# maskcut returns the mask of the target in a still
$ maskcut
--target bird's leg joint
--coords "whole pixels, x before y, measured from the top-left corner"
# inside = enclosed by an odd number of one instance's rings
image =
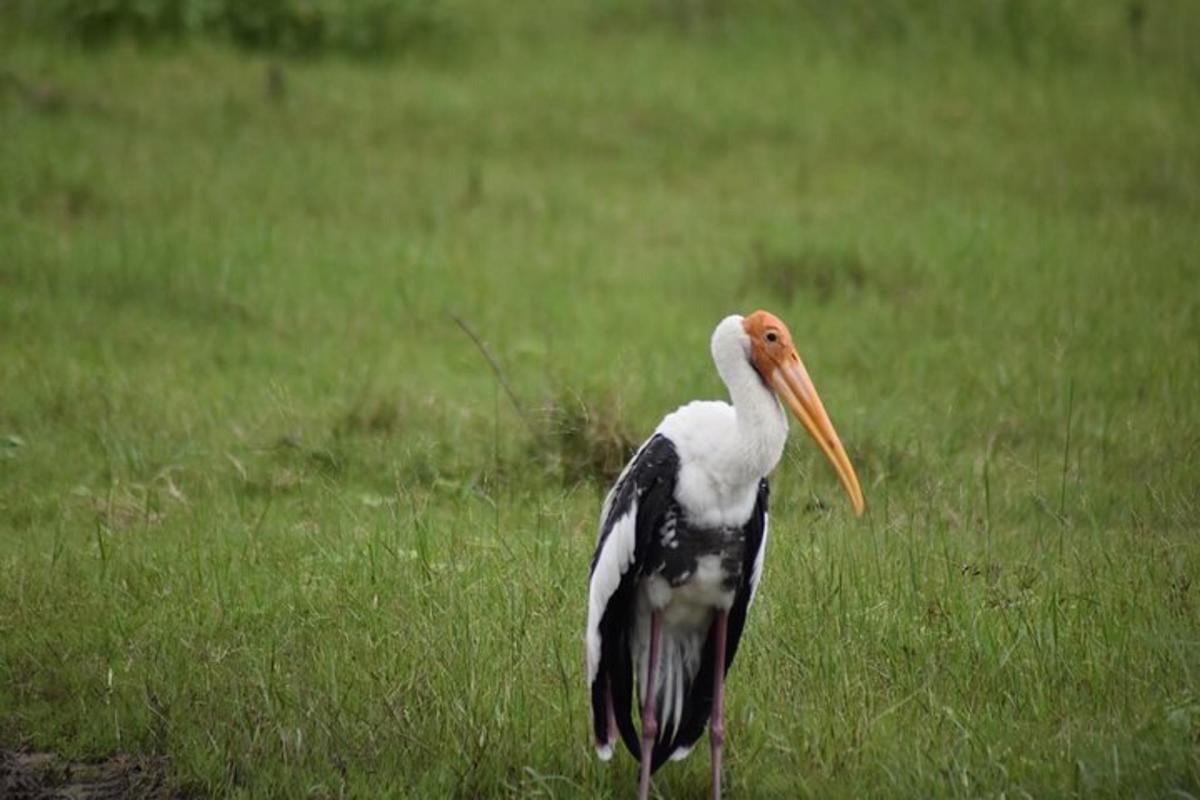
[[[643,711],[643,726],[642,737],[645,742],[652,744],[656,741],[659,729],[659,725],[652,707]]]
[[[724,743],[725,733],[724,723],[721,717],[712,720],[710,726],[710,739],[712,744],[719,747]]]

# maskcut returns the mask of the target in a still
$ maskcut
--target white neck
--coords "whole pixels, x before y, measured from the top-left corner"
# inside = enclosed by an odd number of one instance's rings
[[[787,435],[787,419],[775,394],[765,385],[749,359],[749,339],[742,326],[742,317],[735,315],[722,320],[714,332],[711,344],[712,353],[718,372],[728,388],[737,421],[736,451],[727,455],[728,468],[748,480],[756,481],[770,473],[781,458]]]

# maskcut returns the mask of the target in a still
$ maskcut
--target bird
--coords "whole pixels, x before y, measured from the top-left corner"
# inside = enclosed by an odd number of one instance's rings
[[[731,315],[718,322],[709,344],[717,372],[727,387],[730,401],[693,401],[668,414],[631,458],[602,502],[597,542],[589,571],[585,655],[595,748],[601,760],[610,760],[617,735],[640,765],[638,788],[640,800],[648,798],[651,774],[667,761],[685,759],[708,726],[711,752],[711,797],[720,798],[724,688],[762,572],[768,537],[768,476],[781,459],[788,432],[787,407],[830,462],[857,516],[865,509],[859,480],[785,325],[772,313],[759,309],[746,316]],[[640,738],[631,717],[635,691],[641,724]]]

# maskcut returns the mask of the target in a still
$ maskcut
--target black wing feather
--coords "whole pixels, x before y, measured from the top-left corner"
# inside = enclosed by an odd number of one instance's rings
[[[607,602],[599,627],[601,645],[599,666],[591,687],[594,734],[597,742],[608,743],[607,718],[608,691],[612,693],[613,707],[618,729],[627,749],[640,760],[640,746],[632,715],[632,702],[634,682],[630,636],[632,616],[635,609],[637,584],[652,535],[661,525],[672,504],[679,460],[674,444],[662,434],[656,434],[640,449],[614,489],[589,572],[589,585],[607,541],[615,525],[637,500],[634,555],[632,563],[622,576],[619,585]]]

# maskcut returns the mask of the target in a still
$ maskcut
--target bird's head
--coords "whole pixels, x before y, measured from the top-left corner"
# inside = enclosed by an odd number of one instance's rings
[[[800,422],[831,463],[848,495],[856,515],[861,515],[864,508],[864,500],[857,476],[801,359],[793,343],[791,335],[786,325],[774,315],[764,310],[758,310],[742,319],[742,328],[749,341],[749,360],[766,386],[772,390]]]

